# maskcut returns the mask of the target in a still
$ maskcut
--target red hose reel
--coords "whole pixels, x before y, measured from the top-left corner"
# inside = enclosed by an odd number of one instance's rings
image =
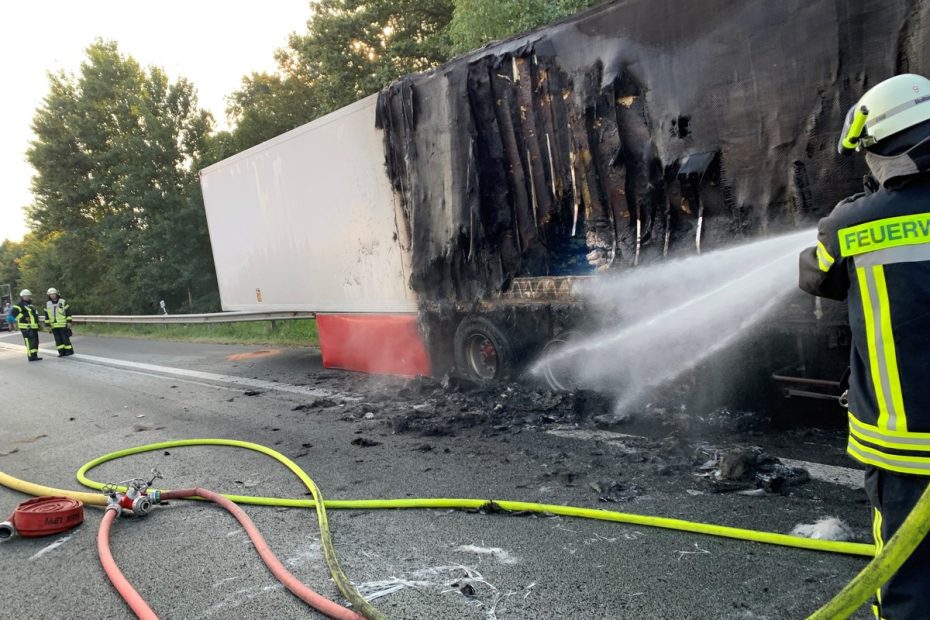
[[[63,497],[38,497],[20,503],[6,521],[0,524],[0,541],[18,535],[24,537],[38,537],[59,534],[80,525],[84,519],[83,503],[77,500]]]

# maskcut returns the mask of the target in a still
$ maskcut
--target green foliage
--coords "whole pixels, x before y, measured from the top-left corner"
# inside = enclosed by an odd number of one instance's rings
[[[14,241],[7,240],[0,243],[0,284],[10,284],[13,289],[15,294],[21,287],[18,286],[20,281],[20,261],[24,252],[23,243]]]
[[[288,47],[279,51],[277,58],[282,73],[287,77],[302,80],[312,88],[318,113],[332,111],[375,92],[402,75],[429,69],[446,60],[451,52],[447,29],[452,17],[454,5],[452,0],[321,0],[313,4],[314,14],[304,35],[291,35]]]
[[[450,36],[455,53],[461,53],[480,47],[492,40],[501,39],[531,30],[600,3],[604,0],[455,0],[454,16],[449,27]]]
[[[234,134],[229,135],[230,140],[226,145],[238,152],[306,123],[320,115],[314,89],[309,83],[294,76],[271,75],[266,73],[253,73],[242,78],[242,87],[228,98],[227,114],[236,127]]]
[[[277,51],[278,70],[275,74],[255,73],[243,78],[242,87],[230,96],[227,113],[235,128],[230,134],[221,137],[212,152],[219,159],[273,137],[380,90],[401,76],[434,68],[458,53],[479,47],[491,40],[526,31],[597,4],[600,0],[320,0],[312,4],[313,14],[303,34],[292,34],[287,47]]]
[[[183,78],[173,82],[158,68],[143,69],[130,57],[121,56],[115,43],[96,42],[87,49],[87,57],[77,77],[61,73],[49,76],[51,90],[32,121],[35,138],[27,155],[36,172],[32,186],[35,202],[26,210],[33,231],[24,241],[25,254],[21,261],[23,281],[40,290],[53,285],[61,289],[79,313],[143,313],[155,311],[161,298],[173,308],[212,309],[217,306],[215,276],[196,169],[205,158],[213,118],[198,107],[194,86]]]
[[[240,140],[237,131],[221,131],[210,134],[206,137],[204,148],[204,152],[198,163],[201,169],[221,160],[229,157],[255,144],[248,144],[244,145],[240,144]]]
[[[69,271],[67,263],[63,256],[63,252],[70,240],[59,232],[54,232],[43,235],[31,231],[25,237],[22,243],[23,254],[19,260],[19,279],[14,291],[14,298],[19,289],[26,288],[31,289],[35,295],[34,299],[38,302],[44,299],[43,291],[52,286],[62,288],[63,296],[70,288],[64,289],[65,273]]]
[[[292,34],[287,47],[276,52],[278,70],[275,74],[255,73],[245,77],[241,88],[230,96],[227,114],[236,127],[226,146],[233,145],[241,150],[296,127],[378,91],[399,76],[432,68],[449,58],[451,50],[448,28],[454,9],[453,0],[321,0],[313,4],[313,15],[304,34]]]
[[[263,344],[297,346],[317,346],[319,342],[316,322],[312,319],[297,319],[284,321],[265,321],[207,324],[177,324],[163,325],[141,324],[80,324],[74,328],[80,334],[179,341],[186,342],[206,342],[224,344]]]

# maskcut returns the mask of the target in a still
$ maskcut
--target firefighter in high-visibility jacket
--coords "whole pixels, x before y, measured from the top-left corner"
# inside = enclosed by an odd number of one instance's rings
[[[27,355],[30,362],[43,360],[38,355],[39,335],[39,317],[37,309],[33,304],[31,291],[24,289],[20,293],[20,300],[11,308],[11,315],[15,318],[17,326],[20,330],[23,336],[25,343]]]
[[[879,550],[899,528],[930,480],[930,80],[916,75],[900,75],[875,85],[850,111],[840,139],[840,153],[863,152],[871,174],[866,183],[866,191],[841,201],[819,224],[817,245],[804,251],[800,258],[800,288],[819,296],[847,301],[852,339],[848,396],[848,454],[866,466],[865,488],[873,510],[873,534]],[[930,539],[926,539],[878,593],[873,610],[879,619],[930,618]]]
[[[52,333],[55,341],[59,357],[64,357],[72,355],[74,351],[70,338],[72,319],[68,305],[65,299],[61,298],[57,289],[53,287],[47,290],[48,299],[45,309],[45,323]]]

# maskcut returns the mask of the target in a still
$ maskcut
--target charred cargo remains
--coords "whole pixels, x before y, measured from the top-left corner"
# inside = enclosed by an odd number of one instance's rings
[[[812,225],[842,198],[860,190],[865,167],[859,158],[839,159],[834,148],[846,111],[870,86],[898,72],[930,73],[930,3],[921,0],[767,1],[763,0],[617,0],[538,31],[473,52],[428,73],[402,78],[378,95],[377,125],[383,130],[386,167],[410,243],[410,285],[419,297],[421,327],[437,370],[449,365],[464,352],[453,333],[469,317],[485,316],[510,339],[502,348],[512,359],[539,351],[547,340],[589,319],[568,293],[548,298],[525,294],[535,280],[558,282],[605,272],[610,273]],[[774,326],[799,338],[787,347],[817,349],[824,342],[843,341],[835,332],[844,308],[798,297],[785,312],[792,315]]]
[[[898,71],[930,72],[930,4],[916,0],[815,2],[619,0],[542,30],[456,59],[433,72],[401,79],[379,95],[378,124],[384,131],[387,168],[411,234],[412,286],[422,300],[467,302],[504,292],[514,277],[577,275],[624,269],[671,255],[696,253],[737,240],[793,229],[814,221],[843,197],[858,190],[865,169],[861,162],[835,158],[834,146],[846,109],[870,86]]]

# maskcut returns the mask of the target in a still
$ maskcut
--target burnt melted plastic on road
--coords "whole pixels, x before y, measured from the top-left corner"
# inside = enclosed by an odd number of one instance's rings
[[[620,269],[672,255],[688,254],[754,236],[798,228],[827,213],[840,198],[858,190],[865,168],[860,158],[840,159],[833,148],[847,108],[869,87],[896,72],[930,73],[930,3],[913,0],[863,0],[809,2],[632,0],[612,3],[556,25],[461,57],[429,73],[403,78],[380,94],[377,124],[384,129],[387,171],[400,198],[412,256],[411,284],[423,301],[471,301],[503,291],[514,277],[581,274]]]

